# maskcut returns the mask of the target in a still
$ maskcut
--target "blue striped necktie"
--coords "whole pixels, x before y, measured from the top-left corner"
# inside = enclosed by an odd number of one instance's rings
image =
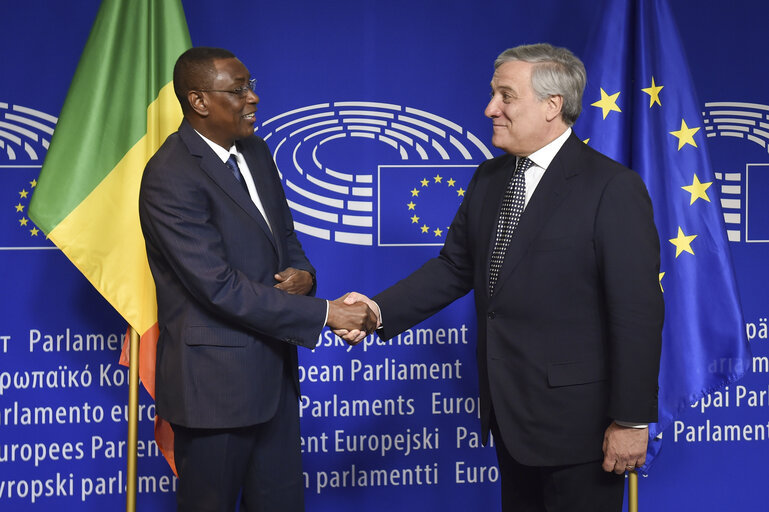
[[[248,189],[244,179],[238,165],[235,155],[231,154],[230,155],[226,163],[226,165],[229,167],[235,178],[243,187],[250,196]]]

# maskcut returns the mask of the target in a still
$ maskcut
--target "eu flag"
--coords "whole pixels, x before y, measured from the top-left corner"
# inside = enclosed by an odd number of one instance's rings
[[[449,226],[464,196],[465,190],[476,167],[472,165],[384,165],[379,167],[379,246],[443,246]]]
[[[740,378],[749,366],[751,358],[726,235],[709,158],[706,150],[699,105],[676,28],[666,0],[606,0],[602,22],[584,56],[589,79],[584,98],[585,109],[575,129],[593,147],[639,172],[647,186],[654,206],[655,220],[661,239],[660,285],[663,289],[666,310],[659,384],[659,422],[650,426],[650,443],[645,472],[660,449],[660,435],[686,407],[700,398]]]

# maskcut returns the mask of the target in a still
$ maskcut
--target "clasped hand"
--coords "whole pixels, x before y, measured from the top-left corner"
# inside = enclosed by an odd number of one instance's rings
[[[304,270],[300,270],[293,267],[289,267],[284,270],[274,275],[274,279],[278,282],[273,286],[290,294],[305,295],[309,293],[313,286],[313,279],[311,274]]]
[[[356,345],[368,335],[374,332],[381,324],[380,312],[378,306],[366,296],[355,292],[351,292],[330,303],[329,316],[327,324],[335,334],[351,345]]]

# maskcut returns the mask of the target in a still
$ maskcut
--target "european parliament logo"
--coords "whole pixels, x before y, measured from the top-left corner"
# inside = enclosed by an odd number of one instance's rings
[[[729,242],[764,243],[769,241],[769,163],[739,163],[728,169],[716,169],[715,176],[719,186],[720,199]],[[741,140],[759,146],[769,154],[769,105],[741,102],[707,102],[703,114],[707,137],[715,139],[722,138]]]
[[[344,101],[306,106],[283,113],[263,122],[256,130],[271,147],[294,218],[296,230],[310,236],[340,243],[368,246],[441,246],[477,164],[492,156],[486,145],[473,134],[450,120],[419,109],[386,103],[355,101]]]
[[[28,206],[57,121],[56,117],[27,107],[0,102],[0,206],[5,214],[0,215],[0,249],[4,250],[38,248],[54,248],[53,244],[48,241],[42,231],[34,225],[27,215]]]

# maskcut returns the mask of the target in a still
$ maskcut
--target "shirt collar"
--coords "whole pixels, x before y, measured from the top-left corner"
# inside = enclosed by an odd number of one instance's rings
[[[224,149],[223,147],[207,138],[196,130],[195,131],[208,145],[222,161],[226,163],[230,155],[234,155],[237,157],[238,153],[235,145],[233,144],[229,150]]]
[[[572,132],[571,127],[568,127],[561,135],[527,157],[537,166],[543,169],[547,169],[547,168],[555,157]]]

